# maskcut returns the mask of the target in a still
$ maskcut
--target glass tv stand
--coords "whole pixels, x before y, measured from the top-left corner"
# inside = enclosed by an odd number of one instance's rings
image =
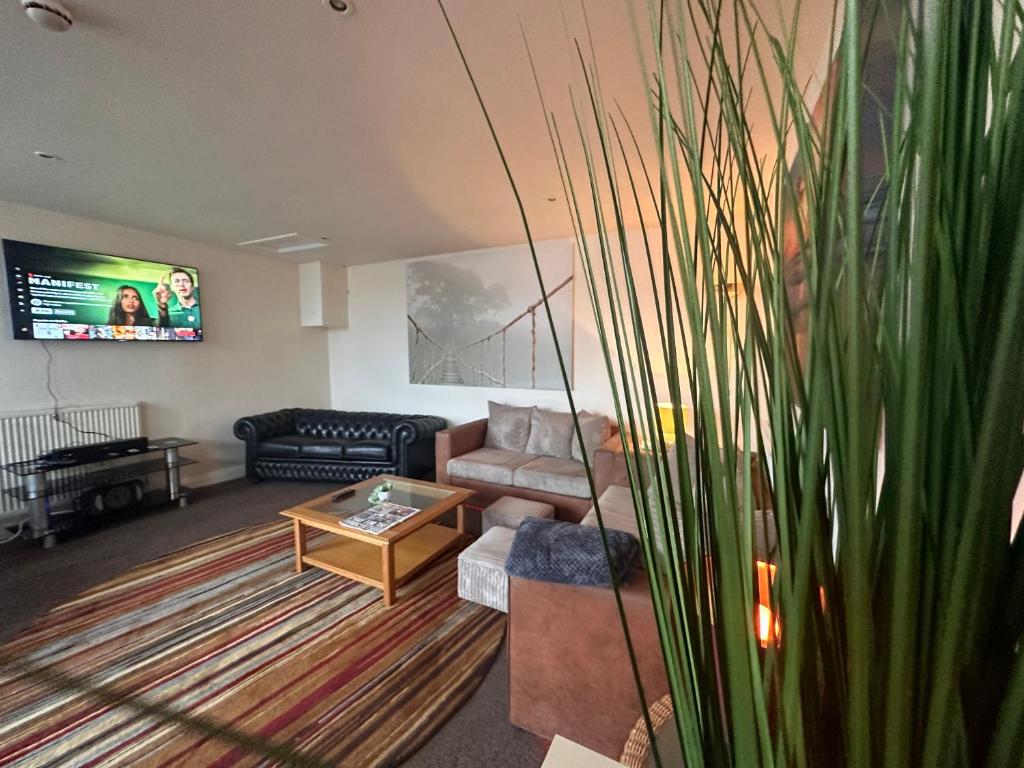
[[[143,507],[166,502],[175,502],[184,507],[191,491],[181,484],[180,468],[198,462],[180,455],[179,448],[196,445],[196,441],[175,437],[150,440],[146,447],[106,452],[101,456],[79,461],[56,461],[36,459],[3,465],[4,469],[20,478],[20,483],[3,491],[27,505],[27,515],[23,519],[29,538],[43,540],[43,547],[48,548],[55,544],[58,522],[70,516],[77,517],[84,513],[74,508],[57,510],[58,498],[80,499],[106,491],[119,492],[118,500],[124,503],[126,490],[138,488],[141,495],[131,506]],[[143,480],[153,474],[162,474],[165,480],[164,487],[143,491]]]

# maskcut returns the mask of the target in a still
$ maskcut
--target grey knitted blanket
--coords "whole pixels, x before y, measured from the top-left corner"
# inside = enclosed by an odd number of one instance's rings
[[[523,521],[517,531],[505,568],[508,575],[540,581],[580,585],[610,586],[612,581],[599,528],[531,517]],[[639,553],[639,541],[627,532],[606,529],[612,565],[621,583],[627,580]]]

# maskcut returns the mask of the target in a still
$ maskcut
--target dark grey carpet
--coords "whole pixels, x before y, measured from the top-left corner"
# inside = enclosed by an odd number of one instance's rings
[[[38,543],[19,541],[0,546],[0,643],[23,626],[83,590],[103,582],[128,569],[200,540],[248,526],[277,519],[277,511],[326,492],[327,485],[298,483],[263,483],[254,485],[244,480],[200,489],[186,508],[166,507],[128,518],[111,520],[93,530],[74,535],[65,534],[54,549],[43,550]],[[504,648],[480,688],[469,702],[447,722],[423,748],[404,764],[412,768],[477,768],[528,768],[541,764],[546,744],[536,737],[509,724],[507,716],[507,659]]]

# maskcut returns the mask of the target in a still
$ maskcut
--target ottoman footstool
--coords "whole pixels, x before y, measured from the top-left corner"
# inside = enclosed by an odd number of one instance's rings
[[[514,530],[518,528],[523,519],[530,517],[536,517],[550,519],[554,518],[554,508],[551,504],[508,496],[503,496],[487,507],[482,514],[482,529],[484,533],[493,528],[499,526]]]
[[[508,613],[508,577],[505,571],[505,563],[515,537],[515,530],[503,527],[494,527],[487,531],[467,548],[458,555],[458,594],[461,598]]]

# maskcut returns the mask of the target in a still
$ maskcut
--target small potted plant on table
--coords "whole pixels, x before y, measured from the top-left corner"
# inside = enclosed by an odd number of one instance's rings
[[[375,486],[368,498],[368,501],[373,504],[376,504],[388,501],[390,497],[390,493],[393,488],[393,481],[387,480],[376,486]]]

